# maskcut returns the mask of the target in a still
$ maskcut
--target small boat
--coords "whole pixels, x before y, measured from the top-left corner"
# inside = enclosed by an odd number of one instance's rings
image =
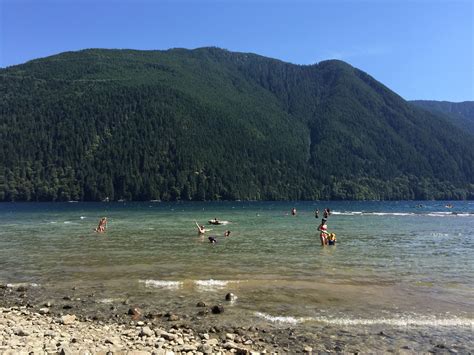
[[[229,223],[228,221],[222,221],[215,219],[211,219],[213,220],[209,220],[208,223],[214,225],[225,225]]]

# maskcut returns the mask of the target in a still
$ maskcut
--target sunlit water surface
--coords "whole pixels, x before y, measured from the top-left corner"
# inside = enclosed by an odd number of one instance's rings
[[[195,300],[220,301],[227,292],[234,292],[239,298],[232,306],[236,317],[258,318],[273,323],[322,323],[347,326],[379,325],[460,328],[472,330],[474,323],[474,202],[455,202],[453,208],[445,208],[446,202],[401,202],[293,202],[133,203],[58,203],[0,204],[0,282],[15,284],[27,282],[59,293],[72,287],[95,291],[105,303],[130,297],[141,302],[167,308],[185,302],[195,305]],[[320,221],[314,217],[314,209],[322,210],[328,206],[333,212],[328,221],[329,231],[337,233],[338,245],[321,247],[316,229]],[[101,216],[108,216],[108,230],[104,235],[93,232]],[[213,228],[203,239],[198,236],[195,221]],[[209,226],[207,221],[216,217],[231,222],[224,226]],[[216,236],[218,244],[210,244],[206,236]],[[297,209],[296,217],[288,214],[293,206]],[[227,229],[232,231],[229,239],[222,236]]]

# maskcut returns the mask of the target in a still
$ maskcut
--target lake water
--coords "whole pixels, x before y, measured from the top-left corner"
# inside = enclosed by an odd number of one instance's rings
[[[348,327],[378,326],[409,327],[436,327],[459,332],[472,332],[474,325],[474,202],[450,202],[455,206],[449,209],[444,206],[449,202],[264,202],[122,203],[0,203],[0,282],[13,284],[27,283],[60,293],[73,287],[98,294],[104,303],[127,298],[165,308],[195,306],[197,300],[219,303],[227,292],[233,292],[238,298],[230,307],[229,317],[253,319],[276,324],[324,324]],[[328,221],[329,231],[337,233],[338,245],[322,247],[316,229],[320,221],[314,217],[314,209],[322,210],[328,206],[333,212]],[[96,234],[93,230],[101,216],[108,216],[108,228],[106,234]],[[205,238],[198,237],[195,221],[212,229]],[[231,222],[224,226],[209,226],[207,221],[216,217]],[[207,236],[216,236],[218,244],[209,244]],[[229,238],[222,237],[226,229],[232,232]],[[289,214],[293,206],[297,209],[296,217]]]

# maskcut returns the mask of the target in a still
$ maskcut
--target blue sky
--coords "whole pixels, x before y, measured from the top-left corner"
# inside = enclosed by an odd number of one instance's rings
[[[341,59],[365,71],[406,99],[428,99],[454,101],[474,100],[474,0],[363,0],[306,1],[302,0],[194,0],[135,0],[0,0],[0,68],[65,51],[93,48],[166,49],[176,47],[193,48],[205,46],[217,46],[234,51],[251,52],[299,64],[311,64],[327,59]]]

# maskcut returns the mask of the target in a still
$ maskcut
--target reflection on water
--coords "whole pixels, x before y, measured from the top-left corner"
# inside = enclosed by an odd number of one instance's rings
[[[49,204],[0,204],[0,283],[35,283],[45,288],[61,290],[76,287],[100,292],[104,301],[132,297],[161,305],[167,305],[180,299],[221,299],[223,292],[235,292],[239,297],[234,307],[250,315],[277,322],[287,319],[336,323],[343,320],[346,325],[373,324],[386,321],[395,324],[458,324],[472,326],[474,303],[474,204],[466,202],[456,202],[454,208],[446,211],[444,202],[423,202],[423,208],[415,208],[417,202],[309,202],[287,203],[253,202],[173,203],[101,203]],[[321,219],[314,219],[313,209],[329,207],[335,212],[328,219],[328,231],[337,233],[338,242],[336,246],[321,247],[316,229]],[[195,221],[202,224],[216,217],[230,222],[224,226],[214,225],[204,238],[197,236]],[[93,230],[101,216],[108,216],[108,233],[96,234]],[[294,205],[298,211],[297,217],[288,213]],[[208,243],[207,235],[219,240],[216,244]],[[232,230],[231,237],[224,237],[225,230]]]

